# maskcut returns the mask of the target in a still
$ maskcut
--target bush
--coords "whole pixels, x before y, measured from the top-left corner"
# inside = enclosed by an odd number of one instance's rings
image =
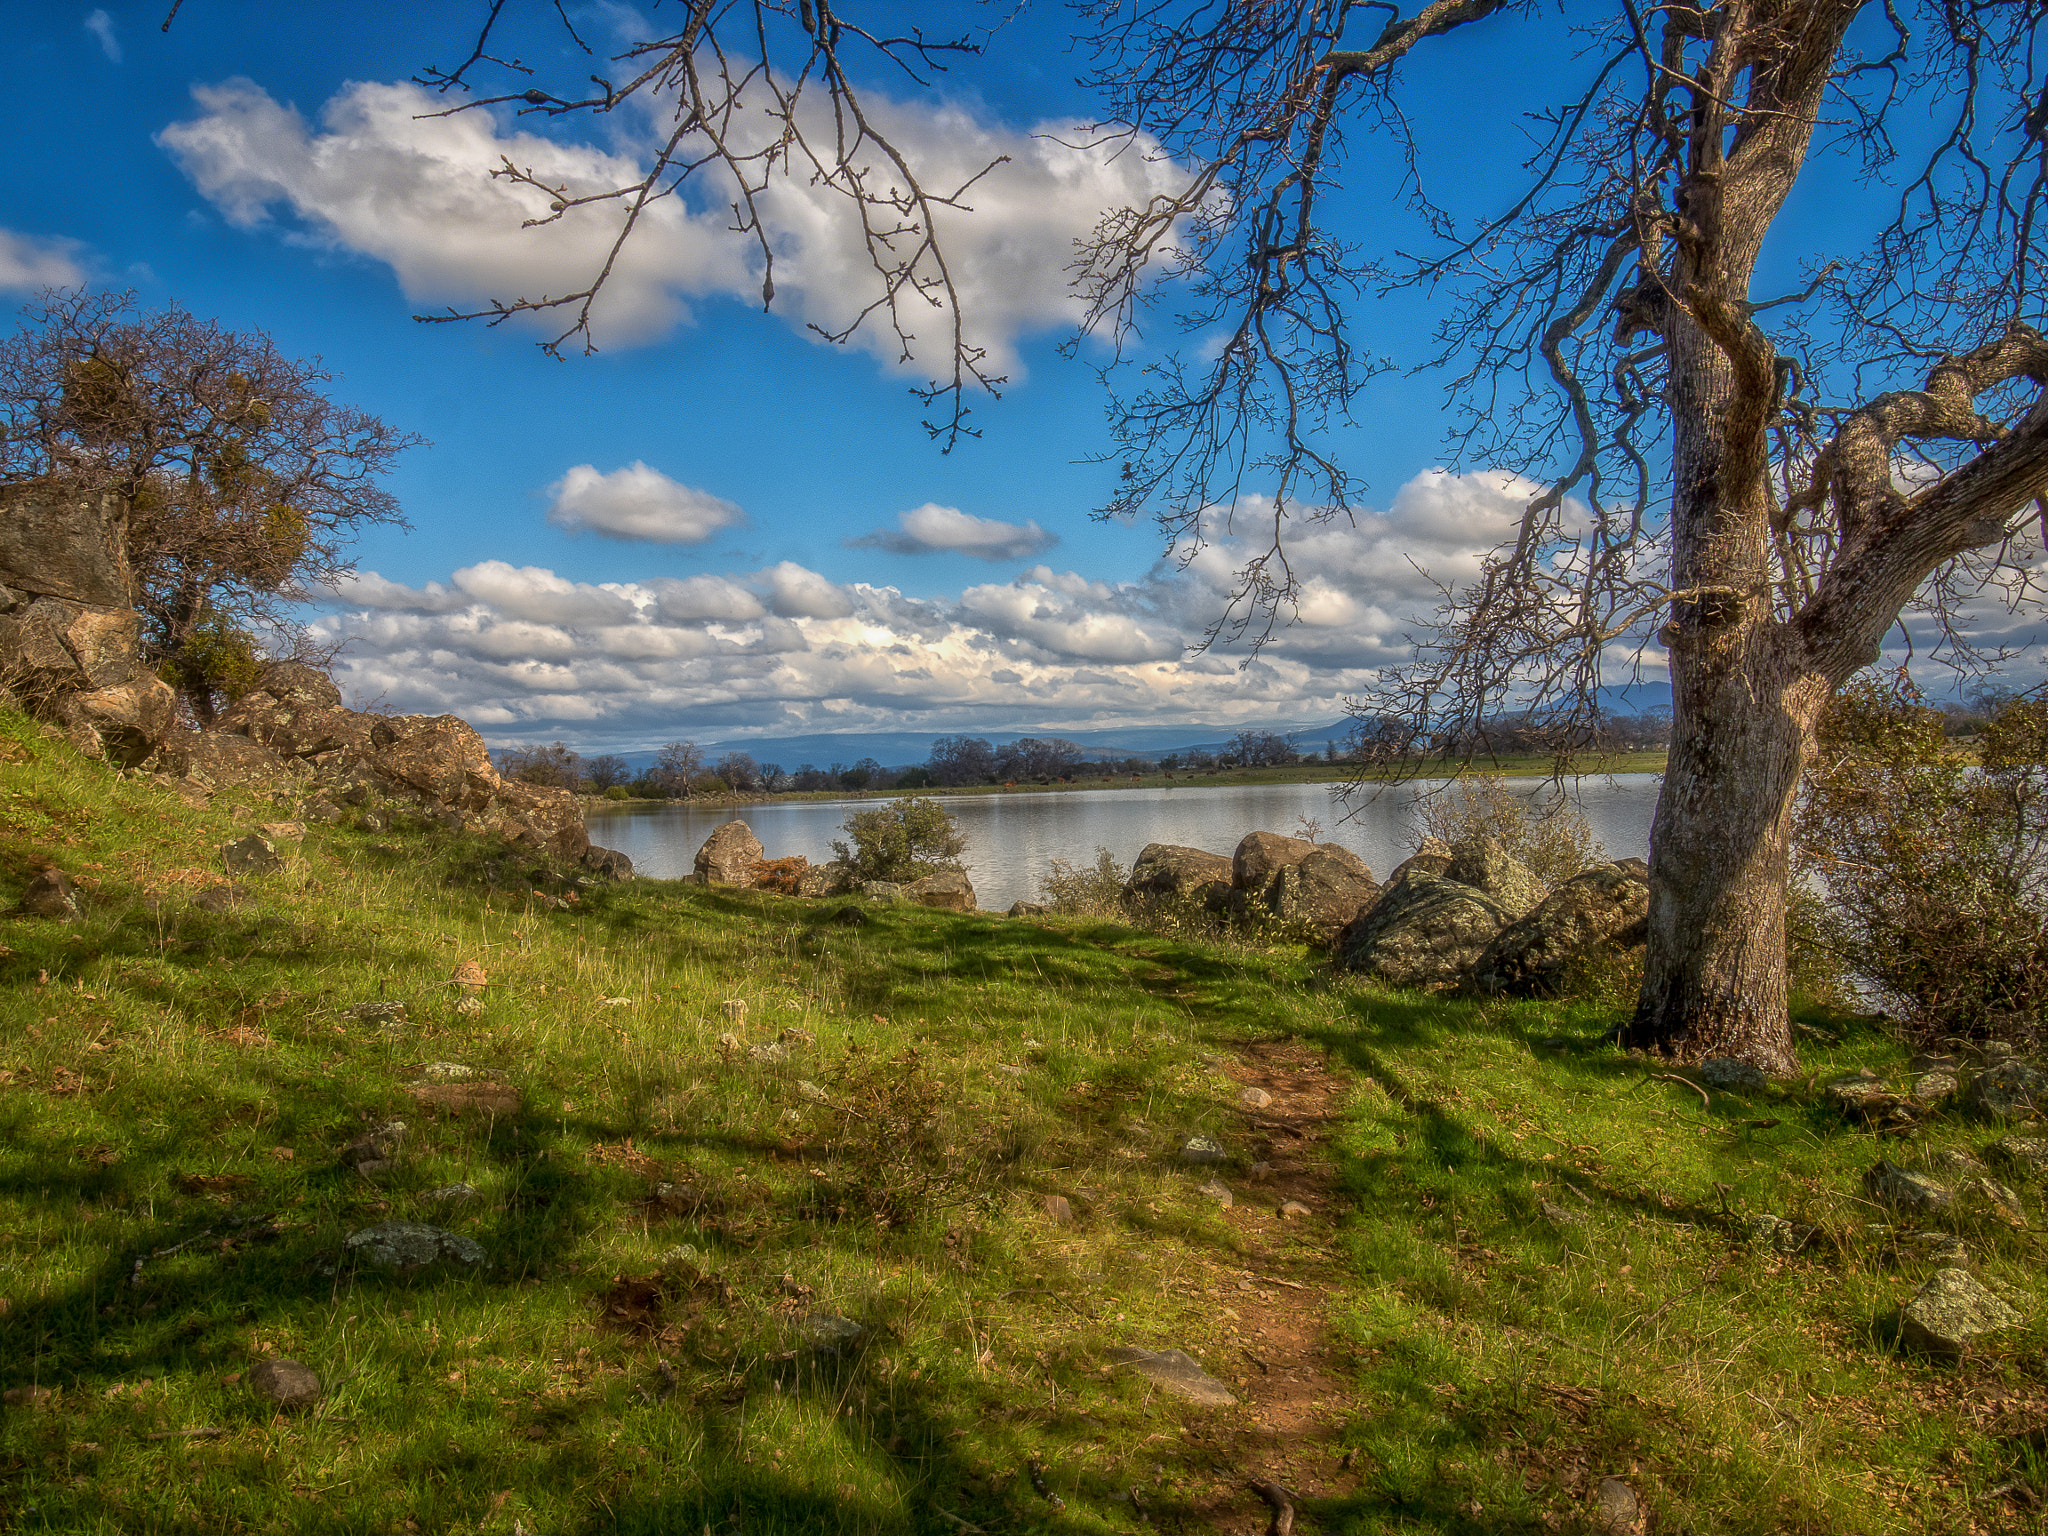
[[[1055,912],[1074,915],[1103,916],[1121,915],[1124,910],[1124,889],[1129,875],[1105,847],[1098,846],[1096,860],[1092,866],[1083,867],[1066,860],[1053,859],[1050,871],[1040,880],[1040,900]]]
[[[1807,946],[1834,954],[1847,971],[1873,988],[1913,1031],[1927,1038],[2011,1036],[2016,1025],[2031,1034],[2048,998],[2048,704],[2009,702],[1978,734],[1981,768],[1949,747],[1943,719],[1902,675],[1855,684],[1835,701],[1820,728],[1817,754],[1806,776],[1795,825],[1797,868],[1811,894],[1826,901],[1823,915],[1804,917]]]
[[[842,825],[852,842],[833,841],[834,854],[850,866],[854,880],[912,881],[943,868],[957,868],[968,843],[953,819],[938,802],[927,797],[899,798],[879,807],[853,814]]]
[[[957,1088],[933,1074],[915,1048],[884,1059],[855,1044],[827,1079],[822,1113],[830,1127],[823,1140],[831,1180],[815,1193],[819,1215],[865,1218],[881,1228],[903,1227],[922,1217],[965,1206],[990,1207],[1003,1169],[994,1126],[974,1118],[955,1125],[950,1112],[960,1099]]]
[[[1601,861],[1603,849],[1593,838],[1588,819],[1579,807],[1554,790],[1525,796],[1511,790],[1502,774],[1466,774],[1445,787],[1427,792],[1418,802],[1422,831],[1451,845],[1473,834],[1492,837],[1539,878],[1554,887]]]
[[[631,790],[621,785],[615,785],[603,790],[602,798],[608,801],[625,801],[632,798]]]

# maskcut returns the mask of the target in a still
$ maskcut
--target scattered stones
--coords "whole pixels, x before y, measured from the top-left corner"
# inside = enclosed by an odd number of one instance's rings
[[[1637,1530],[1643,1518],[1640,1502],[1630,1486],[1614,1477],[1601,1478],[1594,1493],[1592,1519],[1597,1527],[1616,1536],[1624,1536]]]
[[[2024,1176],[2037,1178],[2048,1171],[2048,1139],[2020,1136],[2008,1136],[1988,1145],[1984,1150],[1988,1159]]]
[[[1224,1407],[1235,1405],[1236,1399],[1224,1384],[1209,1375],[1193,1357],[1178,1348],[1156,1351],[1133,1347],[1111,1349],[1108,1357],[1112,1365],[1132,1370],[1162,1389],[1199,1406]]]
[[[252,833],[236,841],[224,845],[221,850],[224,865],[228,873],[235,876],[276,874],[284,869],[284,862],[269,839],[259,833]]]
[[[1901,1316],[1901,1340],[1910,1348],[1951,1357],[1962,1355],[1972,1340],[1991,1331],[2020,1323],[2019,1315],[1961,1268],[1945,1268],[1936,1272],[1904,1307]]]
[[[1255,1087],[1247,1087],[1240,1092],[1239,1099],[1242,1104],[1251,1109],[1260,1109],[1268,1107],[1273,1102],[1271,1094],[1263,1089]]]
[[[81,914],[74,884],[66,874],[52,866],[38,874],[23,894],[17,910],[26,915],[63,921],[77,918]]]
[[[839,1357],[853,1350],[867,1331],[864,1326],[853,1320],[837,1314],[819,1312],[811,1314],[806,1320],[803,1331],[809,1342],[821,1352]]]
[[[1989,1066],[1971,1078],[1964,1095],[1967,1106],[1974,1111],[1994,1118],[2011,1119],[2023,1118],[2033,1112],[2036,1098],[2048,1091],[2048,1075],[2022,1061],[2007,1058]],[[1988,1052],[1993,1042],[1988,1042],[1984,1048]]]
[[[1074,1220],[1074,1213],[1070,1202],[1065,1196],[1054,1194],[1043,1196],[1041,1204],[1045,1214],[1055,1225],[1071,1225]]]
[[[1751,1092],[1768,1087],[1769,1078],[1761,1069],[1750,1063],[1729,1057],[1710,1057],[1699,1062],[1694,1070],[1701,1081],[1710,1088],[1725,1091]]]
[[[1183,1161],[1199,1165],[1217,1164],[1227,1160],[1229,1154],[1216,1140],[1206,1136],[1194,1136],[1185,1141],[1180,1154]]]
[[[293,1411],[310,1407],[318,1403],[323,1395],[322,1385],[316,1373],[301,1363],[290,1359],[265,1359],[247,1373],[246,1381],[256,1396],[282,1410]]]
[[[1217,1202],[1222,1207],[1229,1210],[1234,1204],[1234,1198],[1230,1190],[1218,1180],[1213,1179],[1200,1187],[1199,1193]]]
[[[401,1273],[415,1273],[443,1261],[468,1270],[486,1265],[484,1251],[472,1240],[426,1224],[400,1221],[390,1222],[349,1234],[343,1245],[353,1256],[374,1267]]]
[[[1290,1221],[1307,1218],[1313,1214],[1311,1208],[1303,1202],[1290,1199],[1280,1205],[1277,1213],[1280,1219]]]
[[[1912,1212],[1927,1212],[1945,1209],[1952,1205],[1955,1197],[1951,1188],[1927,1175],[1911,1171],[1882,1159],[1863,1174],[1863,1188],[1872,1199],[1895,1209]]]

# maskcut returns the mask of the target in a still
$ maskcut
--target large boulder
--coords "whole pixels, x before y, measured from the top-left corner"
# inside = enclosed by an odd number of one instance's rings
[[[1278,870],[1299,865],[1316,850],[1317,845],[1307,840],[1261,831],[1246,834],[1237,847],[1232,858],[1231,884],[1239,891],[1265,894]]]
[[[1334,845],[1320,845],[1298,863],[1278,870],[1266,892],[1267,908],[1276,916],[1309,927],[1327,944],[1368,905],[1378,900],[1382,892],[1367,864],[1349,849]]]
[[[1342,931],[1337,942],[1339,961],[1344,968],[1376,976],[1393,985],[1415,988],[1457,982],[1515,914],[1486,892],[1474,886],[1420,870],[1412,870]]]
[[[846,860],[834,859],[823,864],[807,866],[797,877],[796,894],[801,897],[818,898],[842,895],[850,891],[853,880],[853,866]]]
[[[1961,1268],[1950,1268],[1938,1269],[1903,1308],[1900,1320],[1901,1341],[1909,1348],[1950,1357],[1962,1355],[1977,1336],[2021,1323],[2020,1315]]]
[[[977,910],[976,894],[965,872],[957,869],[943,869],[911,882],[866,881],[859,887],[864,895],[890,901],[908,902],[941,910],[968,912]]]
[[[211,791],[238,785],[266,786],[288,780],[292,774],[285,761],[265,745],[244,735],[209,732],[182,732],[165,741],[158,758],[165,770]]]
[[[1125,889],[1127,895],[1142,899],[1171,899],[1203,896],[1215,884],[1229,885],[1233,875],[1233,859],[1186,846],[1151,843],[1142,850],[1132,868]]]
[[[1548,896],[1548,887],[1497,840],[1487,835],[1472,835],[1451,846],[1452,860],[1443,872],[1445,877],[1482,891],[1517,918],[1532,912]]]
[[[1382,886],[1382,890],[1391,890],[1401,877],[1413,869],[1432,874],[1443,874],[1452,863],[1452,853],[1449,845],[1434,836],[1424,836],[1416,852],[1393,869]]]
[[[1647,921],[1649,893],[1647,883],[1630,868],[1608,863],[1578,875],[1553,890],[1538,906],[1507,926],[1492,941],[1475,965],[1472,980],[1480,990],[1532,997],[1560,996],[1567,966],[1574,957],[1600,944],[1628,945]]]
[[[708,837],[695,856],[694,871],[701,884],[751,886],[764,859],[763,846],[745,821],[735,819],[719,826]]]
[[[378,774],[443,805],[481,811],[502,786],[481,736],[466,722],[453,715],[380,717],[373,719],[370,735],[372,765]]]

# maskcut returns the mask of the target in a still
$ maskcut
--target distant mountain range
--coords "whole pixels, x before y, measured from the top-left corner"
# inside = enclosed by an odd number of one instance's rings
[[[1290,738],[1301,752],[1320,752],[1326,740],[1341,741],[1353,728],[1349,717],[1323,721],[1244,724],[1193,723],[1184,725],[1084,731],[1049,728],[1007,731],[881,732],[762,737],[699,743],[708,763],[729,752],[743,752],[764,763],[772,762],[792,771],[807,763],[821,768],[872,758],[890,768],[925,762],[939,735],[979,736],[998,746],[1024,737],[1061,738],[1076,742],[1090,760],[1138,757],[1154,760],[1171,753],[1193,750],[1220,751],[1242,730],[1268,731]],[[1672,690],[1666,682],[1614,686],[1600,690],[1602,709],[1618,716],[1670,710]],[[618,753],[635,770],[651,766],[659,754],[654,748]]]

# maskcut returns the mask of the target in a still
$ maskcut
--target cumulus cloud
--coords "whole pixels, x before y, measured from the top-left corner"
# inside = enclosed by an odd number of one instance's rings
[[[80,260],[83,248],[78,242],[59,238],[38,238],[0,228],[0,291],[31,291],[50,286],[67,287],[82,284],[87,278]]]
[[[741,509],[731,502],[683,484],[637,460],[631,465],[602,474],[591,464],[576,465],[550,487],[549,523],[572,532],[590,531],[612,539],[678,544],[698,544],[745,520]]]
[[[590,583],[545,569],[486,559],[416,587],[364,572],[338,587],[340,606],[317,622],[323,638],[348,643],[339,675],[345,687],[419,712],[453,711],[508,739],[546,732],[592,750],[645,746],[674,736],[890,729],[1051,731],[1191,721],[1268,725],[1277,719],[1334,718],[1380,668],[1409,657],[1408,635],[1435,605],[1435,579],[1465,580],[1513,526],[1533,487],[1510,476],[1428,473],[1400,488],[1387,508],[1349,523],[1302,523],[1289,532],[1289,554],[1305,577],[1299,608],[1255,661],[1228,646],[1196,650],[1234,592],[1236,574],[1265,544],[1252,534],[1261,506],[1239,536],[1218,525],[1208,548],[1117,582],[1037,563],[1006,582],[976,583],[944,601],[861,583],[843,584],[792,560],[756,572]]]
[[[317,129],[245,78],[195,87],[198,116],[162,129],[157,140],[230,224],[253,229],[286,210],[298,237],[386,262],[415,302],[473,307],[488,298],[556,296],[582,290],[600,269],[616,232],[619,208],[607,202],[528,229],[551,214],[544,194],[490,176],[506,159],[580,195],[640,179],[640,155],[657,137],[656,113],[643,114],[646,141],[617,148],[557,141],[511,128],[484,111],[432,118],[447,103],[412,84],[354,82],[323,105]],[[1024,132],[990,127],[964,108],[900,102],[870,95],[870,116],[932,187],[957,188],[1002,156],[1008,159],[976,183],[963,208],[935,210],[971,342],[986,349],[989,371],[1018,378],[1017,338],[1072,322],[1079,312],[1064,275],[1073,245],[1108,207],[1141,203],[1175,181],[1175,169],[1142,145],[1112,158],[1051,123]],[[620,347],[653,341],[689,315],[691,302],[717,296],[759,303],[763,276],[756,249],[732,234],[725,190],[707,181],[698,208],[672,197],[647,207],[592,316],[599,342]],[[842,193],[805,176],[774,177],[757,201],[775,256],[775,310],[794,326],[838,330],[871,301],[874,270]],[[904,319],[918,334],[916,369],[950,345],[950,308],[919,303]],[[894,367],[899,343],[870,324],[857,339]],[[759,132],[771,139],[780,127],[755,105]],[[534,323],[565,328],[567,311],[553,311]]]
[[[847,542],[850,547],[872,547],[902,554],[961,553],[994,562],[1039,556],[1059,542],[1057,535],[1046,531],[1032,519],[1021,525],[978,517],[950,507],[930,503],[898,514],[896,530],[879,530]]]

